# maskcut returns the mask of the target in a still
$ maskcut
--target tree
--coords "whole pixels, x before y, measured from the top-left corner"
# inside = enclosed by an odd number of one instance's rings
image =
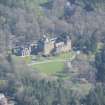
[[[97,80],[101,82],[105,82],[105,48],[103,48],[101,52],[97,53],[95,58],[95,62],[97,70],[97,75],[96,73],[97,77]]]
[[[87,96],[83,103],[85,105],[104,105],[105,103],[105,99],[104,101],[105,97],[105,86],[101,84],[97,84],[94,90],[93,88]]]

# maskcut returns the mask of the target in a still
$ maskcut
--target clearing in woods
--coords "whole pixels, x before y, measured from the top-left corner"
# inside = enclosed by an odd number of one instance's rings
[[[26,64],[34,69],[39,71],[40,72],[45,73],[49,75],[52,75],[57,73],[58,72],[62,71],[64,68],[64,62],[72,60],[75,58],[75,53],[73,52],[69,52],[67,53],[61,53],[60,55],[49,57],[36,56],[22,57],[15,57],[16,60],[20,60],[20,59],[24,61]]]

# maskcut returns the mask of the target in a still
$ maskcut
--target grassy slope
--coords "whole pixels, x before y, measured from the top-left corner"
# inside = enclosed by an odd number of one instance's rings
[[[52,75],[63,70],[64,66],[64,62],[57,61],[57,60],[61,60],[59,59],[64,60],[71,59],[72,57],[73,55],[74,57],[74,53],[70,52],[72,53],[63,53],[57,56],[52,57],[47,59],[48,58],[40,57],[36,57],[37,60],[33,61],[37,63],[38,61],[39,64],[32,65],[32,68],[36,69],[43,73],[45,73],[49,75],[51,75],[52,73]],[[21,60],[23,60],[26,64],[30,64],[32,62],[32,58],[36,56],[32,56],[21,58],[23,57],[18,57],[14,56],[14,58],[16,61]],[[44,61],[45,62],[49,60],[53,61],[51,62],[40,64],[40,63]]]
[[[64,64],[65,63],[59,62],[55,63],[57,62],[49,62],[51,63],[42,64],[34,65],[33,68],[35,68],[39,70],[40,72],[45,73],[49,75],[56,74],[54,73],[59,72],[63,70]]]
[[[40,71],[49,75],[56,74],[58,72],[62,71],[64,67],[64,62],[56,62],[57,58],[59,60],[60,59],[64,60],[71,59],[71,58],[73,55],[73,53],[64,53],[62,54],[58,55],[60,56],[56,56],[49,59],[53,61],[54,62],[52,62],[41,64],[34,65],[31,67],[35,68]],[[45,61],[47,60],[43,59],[42,62],[44,60]]]

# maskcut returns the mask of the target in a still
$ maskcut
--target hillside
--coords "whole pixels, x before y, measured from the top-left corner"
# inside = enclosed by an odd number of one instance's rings
[[[0,94],[4,94],[7,98],[8,97],[15,102],[15,105],[105,105],[105,1],[103,0],[0,0]],[[47,43],[49,49],[51,44],[44,38],[52,39],[56,39],[52,41],[54,48],[57,48],[57,44],[58,44],[58,52],[46,56],[41,52],[28,56],[18,56],[12,53],[13,48],[22,46],[23,48],[29,45],[36,44],[36,42],[47,41],[43,43],[42,42],[42,46]],[[66,52],[60,52],[59,43],[55,43],[59,38],[62,40],[60,44],[62,48],[67,48],[67,40],[61,38],[62,34],[64,38],[69,38],[70,47],[73,46]]]

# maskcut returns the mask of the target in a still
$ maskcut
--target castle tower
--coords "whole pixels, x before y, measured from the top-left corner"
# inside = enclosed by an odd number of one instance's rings
[[[71,40],[69,36],[66,36],[66,41],[65,39],[64,45],[61,50],[63,52],[69,52],[71,49]]]
[[[44,41],[44,44],[43,55],[47,56],[50,55],[51,52],[54,47],[54,43],[52,42],[46,37]]]
[[[67,37],[67,49],[70,51],[72,48],[71,38],[68,36]]]

